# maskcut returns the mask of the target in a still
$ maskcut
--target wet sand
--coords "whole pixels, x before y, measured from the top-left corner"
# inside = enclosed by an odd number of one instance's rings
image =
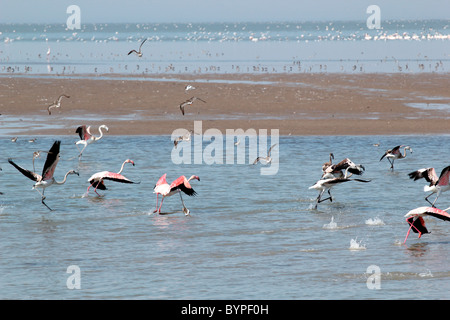
[[[45,78],[11,77],[0,77],[0,111],[1,135],[75,135],[75,128],[84,124],[95,127],[102,124],[108,125],[111,135],[170,135],[177,128],[193,129],[194,120],[202,120],[202,129],[217,128],[225,134],[226,129],[279,129],[280,135],[365,135],[440,134],[450,133],[450,111],[448,107],[450,99],[450,77],[446,74],[425,73],[421,74],[321,74],[213,75],[203,75],[155,76],[149,81],[150,76],[137,76],[124,80],[125,76],[108,75],[109,79],[98,77],[76,78],[49,77]],[[52,115],[47,114],[47,106],[63,93],[69,95],[70,99],[63,99],[61,108],[52,110]],[[195,101],[193,105],[186,107],[186,116],[181,114],[179,104],[194,95],[207,102]],[[193,84],[198,89],[185,92],[185,84]],[[407,104],[415,104],[424,108],[411,107]],[[441,105],[448,105],[440,110]]]

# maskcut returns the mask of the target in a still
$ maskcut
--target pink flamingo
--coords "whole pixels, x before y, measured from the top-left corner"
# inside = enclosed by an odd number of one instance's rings
[[[434,168],[425,168],[409,173],[409,177],[415,181],[419,179],[423,178],[430,183],[428,186],[424,186],[424,192],[432,192],[424,199],[434,207],[437,200],[441,193],[450,190],[450,166],[448,166],[442,170],[440,176],[438,177]],[[433,193],[437,193],[435,200],[431,203],[428,199]]]
[[[92,135],[90,131],[90,126],[86,128],[86,125],[82,125],[76,129],[76,133],[78,133],[80,137],[80,140],[75,143],[78,149],[78,144],[83,144],[84,146],[80,153],[78,157],[81,158],[83,152],[88,145],[99,140],[103,137],[103,133],[102,129],[106,130],[107,133],[110,129],[105,125],[103,125],[99,126],[98,130],[100,135],[97,137]]]
[[[41,201],[51,212],[52,210],[44,201],[46,198],[44,194],[46,188],[54,184],[57,185],[61,185],[65,183],[68,175],[73,174],[79,175],[78,171],[70,170],[65,174],[64,178],[61,182],[55,181],[54,174],[55,170],[60,158],[60,145],[61,141],[55,141],[51,148],[47,153],[47,157],[43,168],[42,175],[26,169],[16,164],[12,159],[8,159],[8,162],[16,168],[20,172],[25,176],[30,179],[36,182],[32,188],[40,193],[41,197]],[[42,188],[42,192],[38,191]]]
[[[139,182],[134,182],[130,180],[121,174],[123,170],[126,163],[130,163],[134,166],[136,165],[132,160],[128,159],[123,162],[123,163],[119,172],[116,173],[108,171],[104,171],[93,174],[88,180],[90,184],[87,190],[86,196],[89,192],[90,187],[94,186],[94,191],[97,195],[102,196],[97,193],[97,189],[103,190],[107,190],[103,180],[110,180],[123,183],[127,183],[131,184]]]
[[[446,212],[450,209],[450,207],[444,210],[438,209],[434,207],[419,207],[408,212],[405,216],[408,223],[410,227],[405,238],[404,243],[405,243],[408,237],[411,230],[412,229],[414,233],[419,233],[418,239],[422,234],[431,233],[427,229],[425,225],[425,220],[424,222],[423,216],[429,215],[445,221],[450,221],[450,214]]]
[[[394,161],[397,159],[401,159],[406,157],[406,150],[408,150],[412,153],[413,152],[411,148],[412,147],[401,145],[400,145],[386,151],[384,155],[380,158],[380,161],[384,158],[386,157],[390,163],[391,165],[390,169],[393,171],[394,169]],[[403,146],[404,148],[404,153],[402,154],[400,150]]]
[[[183,211],[185,215],[189,215],[190,211],[186,207],[183,200],[181,194],[180,190],[189,196],[194,196],[197,194],[192,187],[189,182],[193,179],[201,180],[198,176],[192,175],[188,180],[185,176],[181,176],[174,181],[169,185],[166,180],[166,173],[157,182],[154,188],[154,192],[157,196],[156,201],[156,208],[153,212],[157,212],[161,213],[161,209],[164,198],[171,196],[179,192],[183,207]],[[159,208],[158,210],[158,195],[161,193],[162,197]]]

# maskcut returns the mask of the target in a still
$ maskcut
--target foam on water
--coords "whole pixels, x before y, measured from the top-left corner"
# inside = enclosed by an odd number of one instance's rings
[[[376,217],[372,219],[372,218],[367,219],[365,222],[367,225],[385,225],[384,221],[378,217]]]
[[[366,248],[366,246],[362,244],[362,240],[358,242],[357,239],[351,239],[350,244],[349,250],[365,250]]]

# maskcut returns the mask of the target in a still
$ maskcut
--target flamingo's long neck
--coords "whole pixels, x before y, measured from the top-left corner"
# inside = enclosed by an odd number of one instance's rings
[[[124,168],[124,166],[127,162],[128,161],[124,161],[119,172],[117,172],[117,174],[121,174]]]
[[[96,138],[96,140],[100,140],[103,136],[103,134],[102,127],[99,127],[98,131],[99,129],[99,135],[100,133],[99,137]]]
[[[65,175],[63,180],[60,182],[59,182],[55,180],[54,181],[55,184],[60,185],[64,184],[66,182],[67,178],[67,177],[71,172],[72,171],[68,171]]]

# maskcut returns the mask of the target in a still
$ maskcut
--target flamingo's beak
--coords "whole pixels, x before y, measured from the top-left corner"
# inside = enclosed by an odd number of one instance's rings
[[[73,173],[79,176],[79,172],[75,171],[73,171]]]

